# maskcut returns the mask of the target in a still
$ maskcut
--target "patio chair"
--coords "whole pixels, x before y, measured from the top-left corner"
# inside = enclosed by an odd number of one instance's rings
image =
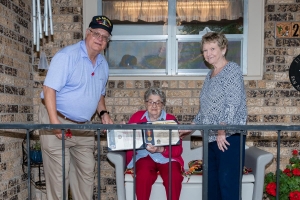
[[[246,147],[245,154],[245,166],[253,170],[248,174],[244,174],[242,180],[242,200],[257,200],[262,199],[263,193],[264,180],[265,172],[265,167],[273,158],[273,154],[270,153],[253,146],[254,147]],[[118,200],[133,200],[133,178],[131,174],[124,174],[126,168],[125,164],[126,156],[126,151],[114,151],[107,154],[108,159],[115,165],[116,174],[116,178],[117,194]],[[189,182],[187,177],[185,177],[182,183],[182,189],[181,193],[180,200],[186,200],[192,197],[198,197],[194,199],[202,199],[202,175],[192,175],[189,180]],[[182,144],[184,148],[182,156],[186,165],[184,167],[187,171],[188,167],[188,162],[192,160],[202,159],[202,147],[191,149],[191,135],[184,137]],[[165,189],[162,183],[162,179],[159,175],[156,181],[153,185],[151,193],[150,200],[166,200]],[[197,131],[192,135],[195,136],[200,135],[199,131]]]

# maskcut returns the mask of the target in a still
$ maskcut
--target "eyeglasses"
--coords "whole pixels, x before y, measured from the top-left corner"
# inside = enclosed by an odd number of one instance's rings
[[[93,37],[97,39],[101,38],[103,40],[107,42],[111,39],[110,38],[109,36],[102,35],[101,33],[94,31],[93,32],[90,28],[89,30],[92,34]]]
[[[148,105],[148,106],[152,106],[153,108],[154,105],[158,107],[161,107],[163,105],[161,101],[153,102],[155,101],[146,101]]]

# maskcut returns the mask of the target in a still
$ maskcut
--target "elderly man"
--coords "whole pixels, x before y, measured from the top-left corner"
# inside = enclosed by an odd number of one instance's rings
[[[113,124],[105,105],[105,88],[108,77],[108,64],[104,57],[100,54],[107,46],[114,26],[106,16],[95,16],[90,23],[89,27],[86,31],[86,38],[78,43],[65,47],[55,54],[52,60],[44,82],[43,89],[41,96],[42,101],[39,111],[39,122],[43,124],[80,124],[89,123],[96,111],[104,124]],[[65,156],[66,188],[70,187],[73,199],[78,200],[92,200],[93,190],[95,161],[93,153],[94,151],[94,131],[86,130],[68,130],[66,131],[65,150]],[[54,130],[40,130],[40,137],[42,148],[42,152],[46,183],[47,197],[48,200],[59,200],[63,199],[62,160],[62,133],[60,129]]]

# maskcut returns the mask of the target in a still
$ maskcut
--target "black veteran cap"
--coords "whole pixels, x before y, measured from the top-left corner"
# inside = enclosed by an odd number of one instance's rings
[[[111,33],[113,29],[113,25],[111,21],[105,16],[94,16],[92,19],[91,23],[90,21],[89,27],[93,29],[98,28],[104,29],[104,30],[108,31],[109,34],[112,35]]]

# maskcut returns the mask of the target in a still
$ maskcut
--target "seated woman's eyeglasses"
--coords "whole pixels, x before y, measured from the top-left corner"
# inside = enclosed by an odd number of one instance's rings
[[[150,106],[154,106],[154,105],[158,107],[161,107],[162,106],[162,102],[160,101],[155,102],[153,101],[146,101],[149,107]]]
[[[92,34],[93,37],[97,39],[101,38],[103,40],[107,42],[111,39],[110,38],[109,36],[102,35],[101,33],[94,31],[93,32],[90,28],[89,30]]]

